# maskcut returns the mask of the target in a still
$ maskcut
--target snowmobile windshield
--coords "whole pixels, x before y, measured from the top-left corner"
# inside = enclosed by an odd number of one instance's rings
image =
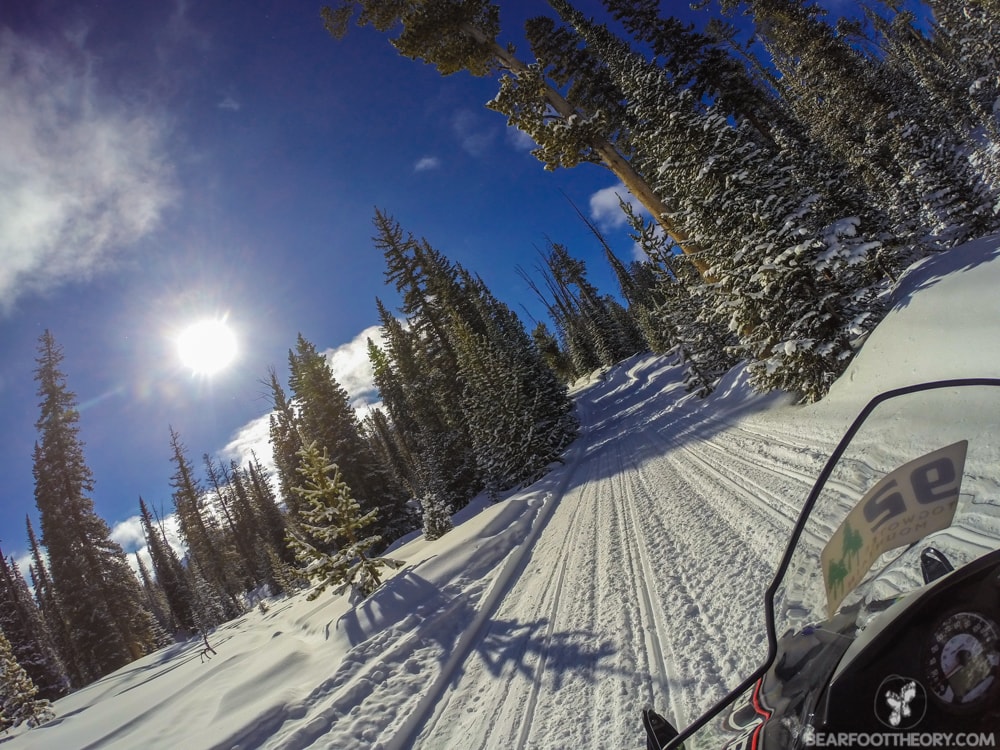
[[[852,657],[872,636],[934,581],[1000,548],[1000,379],[932,383],[885,393],[868,404],[837,446],[804,504],[788,547],[766,596],[770,632],[768,660],[729,695],[678,737],[684,748],[801,747],[801,729],[815,718],[821,698]],[[942,694],[948,693],[952,672],[940,681]],[[971,670],[967,682],[986,682]],[[983,664],[991,674],[997,664]]]
[[[815,626],[837,615],[842,638],[851,638],[895,601],[954,567],[959,568],[1000,546],[1000,380],[994,385],[930,385],[888,394],[873,402],[841,443],[810,496],[797,529],[798,535],[786,558],[788,564],[774,586],[773,616],[776,637]]]

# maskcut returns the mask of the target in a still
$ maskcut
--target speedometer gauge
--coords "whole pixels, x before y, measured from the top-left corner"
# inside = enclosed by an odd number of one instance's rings
[[[925,660],[925,673],[930,694],[946,707],[961,710],[975,710],[996,688],[1000,663],[1000,629],[993,620],[975,612],[955,612],[940,619],[934,628]]]

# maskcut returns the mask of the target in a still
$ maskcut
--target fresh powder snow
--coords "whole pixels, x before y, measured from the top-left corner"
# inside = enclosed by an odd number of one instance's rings
[[[583,430],[563,461],[539,482],[494,504],[479,498],[455,517],[455,529],[434,542],[414,535],[394,544],[390,556],[406,562],[373,597],[357,605],[326,593],[311,603],[304,594],[269,601],[266,613],[256,609],[208,634],[213,656],[198,638],[153,653],[54,703],[56,719],[34,730],[18,729],[0,741],[5,750],[64,748],[230,749],[267,748],[643,748],[640,709],[651,704],[682,727],[731,689],[765,654],[762,598],[798,510],[834,443],[867,400],[888,388],[942,378],[996,376],[1000,371],[1000,261],[999,235],[967,244],[914,265],[891,293],[891,311],[823,401],[802,407],[783,394],[753,394],[742,369],[731,371],[711,397],[702,401],[684,392],[681,369],[668,357],[638,356],[577,386],[575,396]]]

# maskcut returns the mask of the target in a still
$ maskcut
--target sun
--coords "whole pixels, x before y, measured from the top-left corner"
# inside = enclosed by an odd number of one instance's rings
[[[197,375],[212,375],[221,371],[233,361],[237,352],[236,336],[224,320],[206,319],[192,324],[182,331],[176,340],[178,354],[182,363]]]

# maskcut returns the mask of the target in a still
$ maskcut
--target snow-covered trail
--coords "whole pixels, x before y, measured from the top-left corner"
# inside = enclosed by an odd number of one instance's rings
[[[523,565],[414,740],[418,748],[640,747],[644,739],[637,718],[640,707],[652,704],[669,711],[682,724],[733,687],[727,676],[747,671],[764,652],[763,621],[760,602],[799,506],[825,453],[795,436],[752,422],[728,425],[695,409],[671,408],[678,396],[677,378],[660,360],[639,359],[631,368],[621,367],[577,397],[583,429],[560,494],[547,501],[556,504],[531,549],[523,551]],[[640,414],[657,416],[645,422],[633,418]],[[662,409],[651,408],[650,400],[662,401]]]

